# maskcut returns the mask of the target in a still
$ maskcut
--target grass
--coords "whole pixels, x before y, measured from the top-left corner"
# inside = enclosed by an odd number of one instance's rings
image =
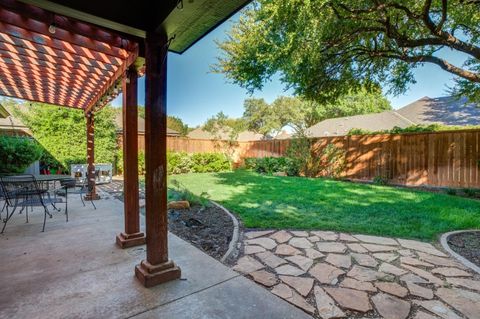
[[[220,203],[240,217],[244,225],[249,228],[302,229],[332,230],[346,232],[428,240],[435,240],[440,233],[460,229],[480,228],[480,201],[442,194],[384,186],[360,184],[324,179],[313,179],[298,177],[286,177],[266,176],[248,171],[238,170],[234,172],[178,175],[169,177],[169,184],[175,179],[196,195],[206,193],[209,198]]]

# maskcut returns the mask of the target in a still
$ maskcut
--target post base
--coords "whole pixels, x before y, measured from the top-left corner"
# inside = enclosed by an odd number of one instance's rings
[[[164,263],[157,265],[153,265],[144,259],[140,264],[135,267],[135,274],[138,280],[146,287],[151,287],[170,281],[180,278],[181,274],[181,270],[174,262],[170,260]]]
[[[144,233],[140,232],[132,234],[127,234],[123,232],[116,236],[116,243],[119,247],[123,249],[141,245],[145,244],[146,237],[145,237]]]
[[[84,200],[90,201],[91,200],[99,200],[100,198],[100,196],[99,195],[95,193],[96,194],[87,194],[84,196]]]

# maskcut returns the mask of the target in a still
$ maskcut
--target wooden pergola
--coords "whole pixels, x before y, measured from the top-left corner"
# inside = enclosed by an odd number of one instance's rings
[[[112,0],[90,1],[0,0],[0,95],[84,110],[86,120],[88,177],[91,188],[90,197],[96,199],[94,158],[95,113],[123,91],[124,199],[125,229],[115,238],[118,246],[123,248],[146,244],[147,250],[146,257],[135,269],[135,274],[142,284],[148,287],[180,277],[180,269],[168,256],[167,236],[166,131],[166,87],[167,51],[182,53],[211,30],[245,5],[249,0],[188,0],[169,0],[157,2],[147,0],[127,1]],[[137,77],[146,75],[145,94],[146,227],[145,233],[140,232],[138,190],[137,105]]]

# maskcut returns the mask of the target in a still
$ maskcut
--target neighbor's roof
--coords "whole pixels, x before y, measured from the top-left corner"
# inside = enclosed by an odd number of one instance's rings
[[[7,131],[12,133],[15,134],[19,133],[20,134],[24,134],[31,135],[31,131],[30,130],[27,126],[23,124],[23,122],[11,115],[10,114],[7,110],[0,105],[5,111],[7,116],[5,117],[0,117],[0,131]]]
[[[289,139],[293,136],[292,135],[288,133],[289,132],[283,130],[282,132],[275,137],[273,138],[278,140],[283,139]]]
[[[115,116],[115,123],[117,128],[117,132],[121,133],[123,130],[123,125],[122,114],[121,112],[117,112]],[[145,121],[142,117],[138,117],[138,132],[141,133],[145,133]],[[167,135],[172,136],[180,136],[180,134],[178,131],[168,128],[167,129]]]
[[[336,136],[347,135],[350,130],[355,129],[361,129],[371,131],[376,131],[392,129],[395,126],[404,128],[416,124],[393,111],[385,111],[385,112],[370,114],[328,119],[318,123],[307,129],[306,132],[307,136],[313,137]]]
[[[202,139],[211,140],[215,139],[215,136],[209,132],[204,130],[201,128],[196,128],[190,132],[187,136],[192,139]],[[238,134],[237,141],[254,141],[267,139],[263,135],[250,131],[243,131]],[[221,140],[230,140],[229,131],[223,131],[218,134]]]
[[[442,97],[436,98],[424,97],[396,111],[399,114],[418,124],[428,124],[437,123],[445,125],[459,126],[468,125],[480,125],[480,106],[477,104],[469,103],[467,98]]]

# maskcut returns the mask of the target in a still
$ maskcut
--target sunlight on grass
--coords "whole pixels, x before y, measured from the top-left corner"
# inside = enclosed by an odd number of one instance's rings
[[[287,177],[265,176],[247,171],[238,170],[234,172],[223,173],[191,174],[171,176],[169,180],[177,180],[195,194],[208,193],[209,198],[220,203],[238,215],[246,227],[254,228],[301,229],[319,229],[429,240],[434,240],[439,234],[456,229],[480,228],[480,201],[447,195],[393,187],[361,184],[322,179],[315,179],[296,177]]]

